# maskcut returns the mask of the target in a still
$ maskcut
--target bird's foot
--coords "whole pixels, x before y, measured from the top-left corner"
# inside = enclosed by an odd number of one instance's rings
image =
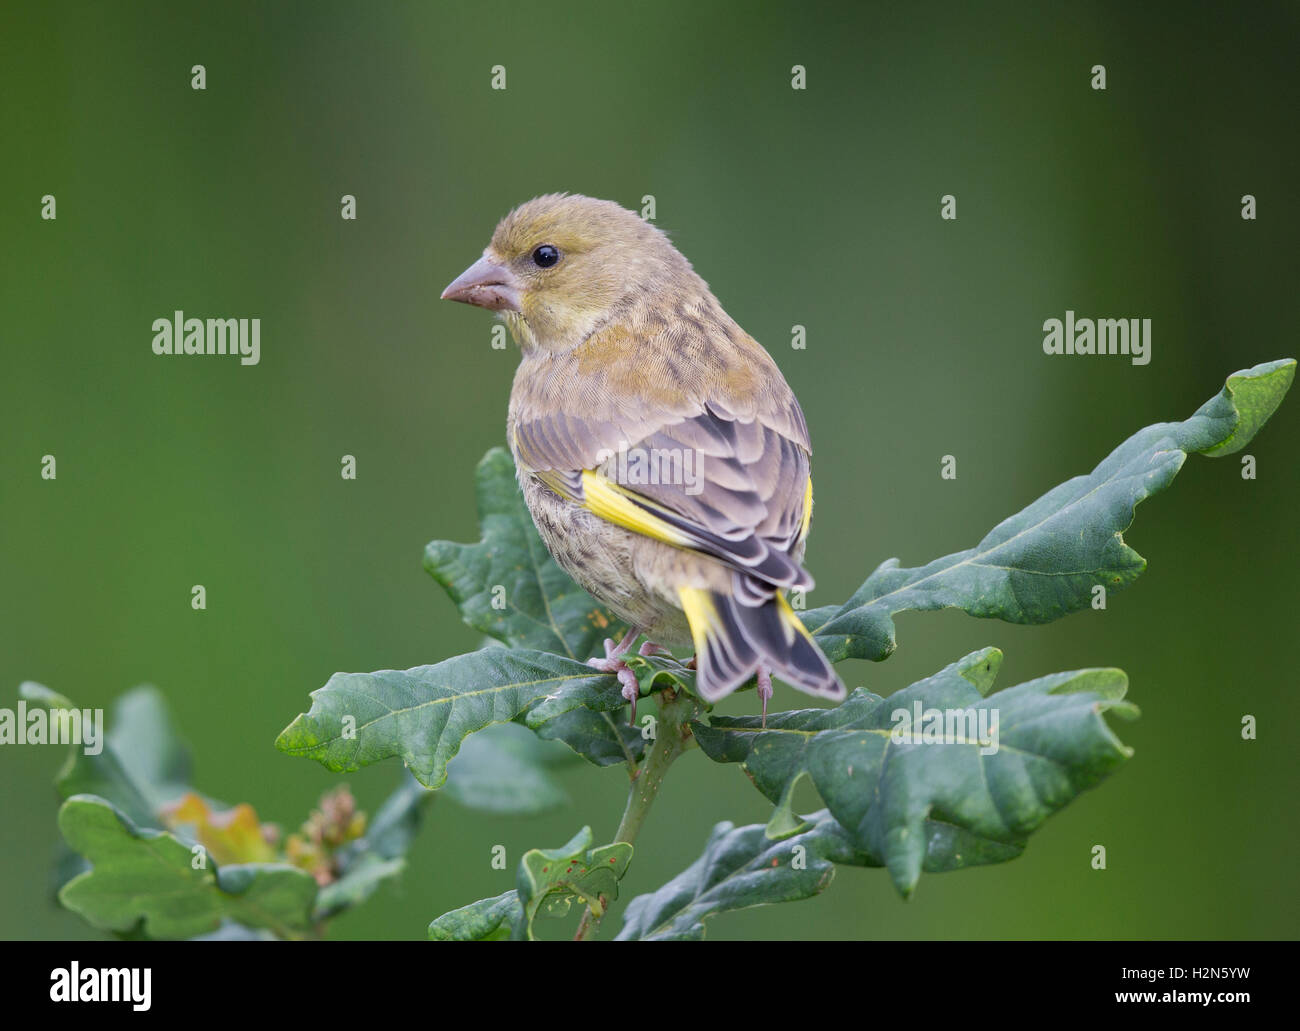
[[[622,695],[631,705],[630,723],[635,723],[637,701],[639,696],[639,683],[634,672],[628,666],[624,657],[640,631],[632,627],[618,645],[614,645],[612,638],[604,641],[605,656],[601,658],[594,657],[588,660],[587,664],[598,671],[615,674],[622,688]],[[639,653],[646,654],[645,647],[659,647],[646,642]]]
[[[638,654],[644,657],[670,654],[669,650],[663,646],[647,640],[641,646],[638,651]]]
[[[770,673],[766,668],[761,666],[756,670],[757,692],[762,704],[762,728],[766,729],[767,710],[768,702],[774,693]]]
[[[636,627],[629,629],[617,645],[609,638],[604,640],[605,656],[602,658],[594,657],[586,661],[588,665],[602,672],[616,672],[620,666],[624,665],[623,658],[640,632]]]

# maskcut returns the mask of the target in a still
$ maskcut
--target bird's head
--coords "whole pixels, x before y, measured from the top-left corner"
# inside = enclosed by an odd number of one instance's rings
[[[445,288],[441,297],[501,312],[522,349],[564,350],[579,344],[596,328],[642,294],[658,295],[703,286],[686,260],[659,230],[617,203],[577,195],[555,194],[534,198],[515,209],[500,222],[483,256]]]

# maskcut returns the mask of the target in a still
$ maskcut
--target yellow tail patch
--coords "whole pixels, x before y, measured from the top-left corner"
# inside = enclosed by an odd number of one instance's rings
[[[783,594],[777,593],[775,599],[781,612],[782,622],[815,645],[813,638],[811,634],[792,608],[788,600]]]
[[[718,612],[708,589],[683,586],[678,589],[678,597],[687,619],[697,656],[704,652],[710,632],[718,623]]]

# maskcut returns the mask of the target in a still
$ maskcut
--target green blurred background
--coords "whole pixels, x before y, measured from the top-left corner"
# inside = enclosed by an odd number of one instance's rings
[[[4,312],[0,399],[0,684],[9,706],[27,678],[99,707],[142,681],[161,687],[195,753],[200,788],[293,828],[336,776],[271,744],[331,673],[430,663],[479,644],[420,563],[429,538],[478,539],[471,473],[484,450],[500,443],[516,351],[492,350],[486,314],[436,300],[441,287],[480,253],[500,215],[533,194],[570,189],[638,206],[653,193],[659,220],[737,320],[771,350],[804,404],[815,446],[818,505],[808,562],[819,584],[809,604],[841,601],[887,556],[914,565],[974,543],[986,530],[1147,423],[1189,416],[1235,369],[1296,353],[1297,5],[944,5],[496,3],[453,4],[6,4],[0,16],[0,309]],[[844,869],[818,899],[719,917],[711,937],[1289,937],[1300,929],[1296,874],[1299,698],[1294,670],[1300,398],[1292,397],[1254,443],[1259,479],[1242,481],[1239,460],[1191,458],[1171,490],[1143,506],[1128,539],[1151,565],[1108,609],[1029,629],[945,613],[901,616],[898,653],[886,663],[843,666],[848,681],[887,694],[986,643],[1005,649],[1002,685],[1087,664],[1124,667],[1144,716],[1117,729],[1137,753],[1114,777],[1051,819],[1013,863],[926,878],[904,904],[882,871]],[[502,820],[435,803],[403,878],[333,925],[333,936],[421,938],[432,916],[513,885],[513,859],[526,847],[559,845],[585,822],[609,837],[623,805],[625,774],[576,765],[562,775],[573,804],[547,817]],[[46,938],[95,934],[47,897],[61,748],[0,750],[0,936]],[[696,751],[674,769],[641,838],[623,897],[655,887],[694,859],[716,820],[764,821],[770,808],[736,767],[714,767]],[[262,362],[153,356],[151,322],[177,309],[200,316],[261,316]],[[1155,359],[1044,357],[1041,322],[1070,308],[1085,316],[1152,318]],[[396,784],[399,768],[371,767],[347,779],[368,808]],[[489,868],[495,843],[509,848],[511,873]],[[939,219],[940,195],[957,196],[958,221]],[[1259,718],[1259,740],[1240,740],[1242,714]],[[358,456],[357,481],[339,478],[342,454]],[[339,218],[341,195],[357,196],[358,221]],[[40,479],[41,455],[57,456],[58,481]],[[208,611],[190,610],[194,583],[207,585]],[[1109,870],[1089,868],[1095,843],[1108,846]],[[38,217],[45,193],[57,195],[57,222]],[[1239,217],[1244,193],[1258,197],[1258,221]],[[790,89],[791,65],[807,66],[807,91]],[[488,88],[494,64],[507,66],[507,91]],[[789,348],[792,324],[807,326],[807,350]],[[939,478],[942,455],[958,457],[958,479]],[[207,66],[207,91],[189,88],[194,63]],[[1107,91],[1088,87],[1096,63],[1107,66]],[[751,710],[753,694],[729,700],[724,712]],[[804,700],[778,688],[778,707]]]

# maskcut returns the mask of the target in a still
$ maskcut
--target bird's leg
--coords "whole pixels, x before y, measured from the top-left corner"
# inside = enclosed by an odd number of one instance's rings
[[[636,706],[639,693],[639,684],[633,671],[627,666],[624,657],[641,631],[636,627],[630,627],[627,633],[616,647],[611,639],[604,640],[605,658],[590,658],[587,664],[593,668],[605,673],[615,673],[622,687],[622,695],[631,705],[631,713],[630,722],[635,723]]]
[[[759,666],[756,672],[757,692],[762,704],[762,727],[766,730],[767,708],[768,702],[773,694],[773,689],[770,672],[764,666]]]

